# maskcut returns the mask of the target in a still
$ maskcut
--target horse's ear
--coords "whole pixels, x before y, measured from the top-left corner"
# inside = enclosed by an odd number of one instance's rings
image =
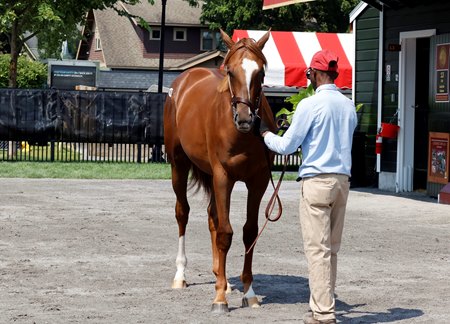
[[[221,28],[220,31],[220,32],[223,40],[227,47],[230,49],[235,43]]]
[[[270,37],[270,33],[271,29],[269,29],[267,33],[262,36],[257,42],[257,46],[262,50],[265,44],[269,38]]]

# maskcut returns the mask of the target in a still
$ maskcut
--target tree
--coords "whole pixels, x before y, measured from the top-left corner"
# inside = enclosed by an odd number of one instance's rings
[[[24,55],[20,55],[18,59],[18,63],[17,67],[18,71],[17,75],[17,88],[41,88],[46,83],[47,77],[47,68],[45,64],[38,62],[33,61],[28,58]],[[10,58],[10,54],[4,54],[0,56],[0,88],[8,87],[9,78],[8,80]]]
[[[262,10],[262,0],[244,0],[240,1],[230,0],[208,0],[203,4],[201,20],[209,25],[211,29],[216,29],[221,28],[230,33],[235,29],[248,29],[267,30],[271,28],[275,30],[304,31],[337,32],[347,32],[349,24],[349,12],[361,1],[357,0],[317,0],[310,2],[286,6],[268,10]],[[199,0],[186,0],[192,5],[199,5]]]
[[[115,6],[117,0],[66,0],[62,1],[50,0],[1,0],[0,5],[0,34],[4,34],[8,39],[11,55],[9,70],[9,87],[17,87],[17,68],[18,58],[25,42],[29,39],[37,35],[46,35],[46,37],[42,38],[48,51],[56,51],[60,48],[63,41],[71,38],[77,31],[77,25],[83,23],[87,12],[92,9],[98,9],[113,8],[120,14],[126,15],[126,12]],[[129,4],[135,4],[141,0],[122,0],[122,2]],[[146,0],[153,4],[154,0]]]

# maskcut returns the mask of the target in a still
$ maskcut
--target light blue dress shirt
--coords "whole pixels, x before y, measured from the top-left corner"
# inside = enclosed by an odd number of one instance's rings
[[[302,163],[299,169],[299,177],[310,177],[320,174],[335,173],[351,176],[351,153],[353,134],[357,124],[356,110],[353,102],[341,93],[334,84],[325,84],[317,88],[315,95],[304,99],[299,103],[294,113],[291,125],[282,137],[269,132],[264,136],[264,141],[268,148],[276,153],[286,155],[295,152],[300,145],[302,148]]]

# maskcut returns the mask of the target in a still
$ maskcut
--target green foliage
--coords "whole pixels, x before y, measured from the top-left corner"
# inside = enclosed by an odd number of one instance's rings
[[[33,61],[24,56],[20,56],[18,61],[17,82],[17,88],[42,88],[46,84],[47,74],[47,66],[39,62]],[[6,55],[0,55],[0,88],[4,88],[8,87],[8,78],[10,59],[10,55],[4,54]]]
[[[262,0],[244,0],[240,1],[230,0],[209,0],[203,4],[201,17],[202,23],[208,23],[211,29],[216,29],[221,28],[230,33],[235,29],[248,29],[267,30],[271,28],[274,30],[303,31],[338,32],[347,32],[349,25],[349,14],[354,7],[359,3],[359,0],[316,0],[311,2],[295,4],[262,11]],[[198,4],[199,0],[186,0],[192,5]]]
[[[279,135],[282,135],[287,127],[292,123],[292,119],[298,104],[302,100],[315,94],[315,90],[313,88],[311,83],[306,89],[301,88],[298,93],[291,96],[285,99],[285,102],[292,104],[292,109],[284,108],[280,109],[275,116],[281,120]],[[364,104],[360,103],[361,104],[357,104],[355,108],[357,113],[363,108]]]
[[[13,60],[16,59],[26,41],[34,36],[38,36],[40,45],[45,48],[45,57],[54,57],[59,58],[62,42],[66,40],[73,40],[78,32],[78,26],[84,24],[86,15],[90,10],[110,8],[127,15],[125,11],[116,6],[117,0],[66,0],[62,1],[50,0],[0,0],[0,33],[6,34],[10,43]],[[13,63],[9,77],[10,81],[9,86],[16,87],[15,78],[16,72]],[[130,4],[136,4],[142,0],[122,0],[123,3]],[[155,0],[147,0],[149,3],[153,4]]]
[[[279,135],[282,135],[284,132],[283,128],[287,128],[291,124],[294,113],[297,106],[299,102],[305,98],[312,96],[315,92],[311,84],[307,88],[303,89],[303,88],[297,93],[284,100],[292,105],[292,109],[283,108],[277,112],[276,117],[282,119],[281,125],[280,125],[282,129],[279,131]]]

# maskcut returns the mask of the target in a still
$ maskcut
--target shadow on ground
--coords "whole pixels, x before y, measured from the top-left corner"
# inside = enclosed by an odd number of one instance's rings
[[[258,295],[262,296],[261,304],[295,304],[300,303],[309,304],[309,294],[308,279],[300,276],[278,275],[258,274],[254,276],[253,288]],[[369,312],[359,311],[358,308],[368,306],[365,304],[358,304],[350,305],[341,300],[337,296],[336,301],[337,319],[342,323],[386,323],[419,317],[424,314],[422,310],[417,309],[391,308],[384,312]],[[239,277],[237,276],[229,279],[230,284],[243,293],[243,287]]]

